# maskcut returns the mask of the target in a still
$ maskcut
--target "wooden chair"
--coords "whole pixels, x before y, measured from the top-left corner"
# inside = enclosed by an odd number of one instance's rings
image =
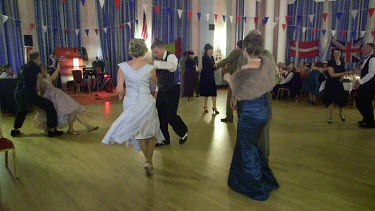
[[[13,142],[8,139],[3,137],[1,122],[0,123],[0,152],[5,152],[5,165],[8,169],[8,151],[12,150],[14,165],[16,177],[18,180],[19,176],[18,169],[16,159],[16,150],[14,145]]]
[[[277,98],[278,100],[281,93],[281,100],[282,100],[284,93],[285,90],[288,94],[289,98],[289,100],[293,100],[291,98],[290,89],[286,88],[279,88],[277,95]]]
[[[78,92],[80,93],[81,92],[80,88],[83,86],[87,86],[87,87],[90,94],[91,90],[90,83],[86,82],[84,82],[81,70],[73,70],[72,73],[74,82],[75,90],[78,88]]]

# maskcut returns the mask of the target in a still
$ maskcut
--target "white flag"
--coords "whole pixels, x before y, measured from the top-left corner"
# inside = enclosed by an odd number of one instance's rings
[[[129,27],[130,29],[131,27],[131,22],[127,22],[127,23]]]
[[[336,30],[331,30],[332,34],[332,36],[333,38],[336,33]]]
[[[78,36],[78,35],[80,31],[80,29],[75,29],[75,32],[77,36]]]
[[[358,10],[351,10],[351,13],[353,17],[353,19],[355,19],[358,13]]]
[[[207,22],[209,21],[210,14],[206,14]]]
[[[100,4],[103,9],[105,1],[105,0],[99,0]]]
[[[178,9],[178,13],[180,20],[182,16],[182,10]]]
[[[304,33],[305,33],[307,29],[307,27],[302,27],[303,34]]]
[[[314,17],[315,15],[314,14],[310,14],[309,17],[310,22],[313,23]]]
[[[47,31],[47,26],[42,26],[42,29],[45,34]]]
[[[8,20],[8,16],[4,15],[3,16],[3,23],[4,23]]]
[[[233,23],[233,16],[229,16],[230,18],[231,23]]]
[[[107,33],[107,29],[109,28],[105,27],[107,28],[103,28],[103,30],[106,34]]]
[[[362,31],[360,32],[361,34],[362,39],[363,38],[365,33],[366,33],[366,31]]]
[[[143,7],[145,14],[147,11],[148,5],[144,4],[143,3]]]

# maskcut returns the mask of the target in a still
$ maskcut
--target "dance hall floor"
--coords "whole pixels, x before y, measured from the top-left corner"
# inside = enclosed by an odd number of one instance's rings
[[[202,97],[191,102],[181,99],[179,113],[189,128],[189,141],[184,145],[179,145],[177,136],[172,132],[173,143],[169,146],[156,149],[154,156],[155,175],[151,178],[144,177],[143,155],[121,145],[102,145],[101,140],[112,123],[122,111],[122,104],[116,101],[85,105],[87,109],[86,115],[90,122],[100,126],[99,130],[87,134],[82,125],[75,123],[80,135],[64,135],[60,138],[49,139],[33,126],[33,115],[29,114],[22,130],[24,137],[11,138],[9,134],[15,117],[2,117],[4,134],[15,143],[21,180],[15,180],[12,158],[10,158],[9,172],[4,166],[4,153],[0,153],[0,210],[175,210],[375,210],[375,129],[359,129],[356,122],[360,119],[358,111],[350,106],[345,110],[347,122],[340,122],[336,109],[333,125],[327,125],[327,110],[322,106],[312,106],[304,102],[275,101],[273,105],[273,117],[271,129],[271,148],[270,165],[280,184],[280,189],[273,192],[267,202],[258,202],[231,191],[227,184],[228,169],[230,165],[236,137],[236,124],[225,124],[220,122],[225,112],[226,90],[220,90],[218,100],[218,108],[221,115],[203,114]]]

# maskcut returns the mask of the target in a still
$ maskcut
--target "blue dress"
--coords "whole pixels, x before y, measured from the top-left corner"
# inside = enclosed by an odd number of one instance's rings
[[[255,200],[265,201],[273,190],[274,190],[280,187],[270,168],[264,154],[260,150],[258,143],[261,133],[268,120],[269,112],[268,104],[266,94],[258,98],[251,100],[238,101],[239,118],[237,132],[237,140],[229,173],[228,184],[233,190]]]

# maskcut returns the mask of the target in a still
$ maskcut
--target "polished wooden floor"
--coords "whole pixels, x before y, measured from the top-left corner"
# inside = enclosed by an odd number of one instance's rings
[[[312,106],[304,102],[275,101],[273,105],[273,118],[271,130],[271,148],[270,165],[281,186],[279,190],[274,191],[266,202],[255,201],[229,190],[226,182],[236,137],[236,124],[226,124],[219,122],[224,115],[214,116],[202,113],[203,98],[199,98],[191,102],[181,100],[179,113],[189,127],[189,141],[184,145],[178,145],[177,137],[172,132],[173,142],[171,146],[156,149],[154,157],[155,172],[153,178],[146,178],[144,174],[142,154],[122,145],[104,145],[99,142],[123,108],[119,102],[110,102],[85,106],[89,121],[100,126],[98,131],[87,133],[82,126],[76,123],[80,136],[65,135],[60,138],[52,139],[46,137],[33,127],[33,115],[29,115],[22,130],[24,137],[10,138],[15,142],[21,179],[15,180],[13,165],[7,170],[4,166],[4,155],[0,156],[0,210],[184,210],[375,210],[375,130],[357,128],[356,121],[360,119],[357,109],[348,108],[345,110],[347,122],[340,122],[336,111],[333,125],[327,125],[327,110],[322,106]],[[3,128],[8,138],[14,117],[3,117]],[[224,113],[226,91],[220,90],[218,100],[218,109]]]

